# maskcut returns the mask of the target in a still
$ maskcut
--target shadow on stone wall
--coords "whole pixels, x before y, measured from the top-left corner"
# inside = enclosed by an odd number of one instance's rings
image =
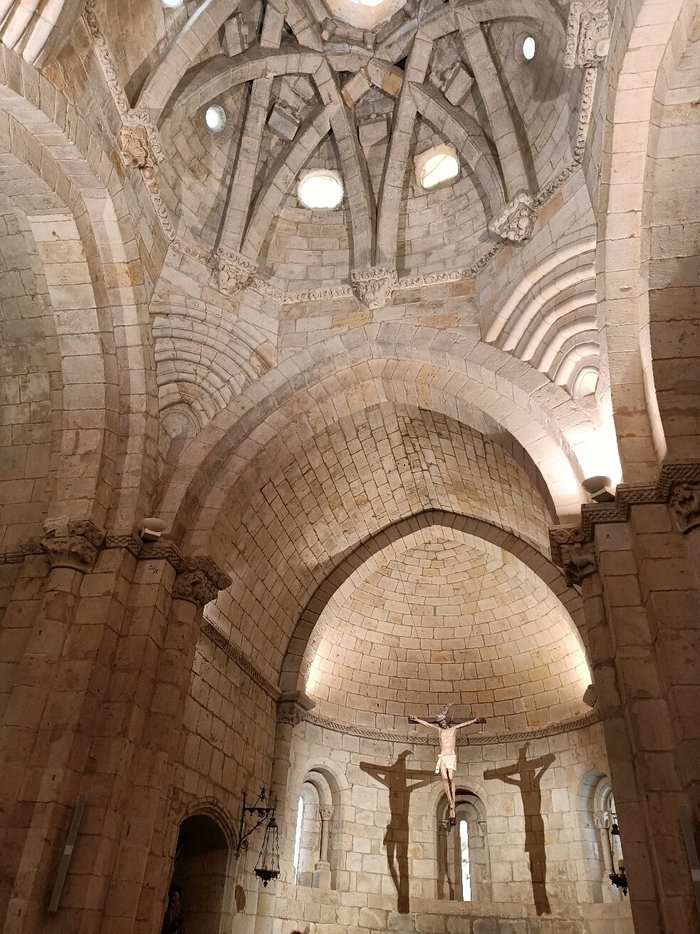
[[[499,780],[519,788],[522,800],[525,825],[525,852],[529,855],[530,870],[535,907],[538,915],[551,914],[546,887],[546,858],[544,825],[541,808],[541,778],[557,757],[551,753],[532,760],[527,759],[528,742],[519,751],[517,762],[512,766],[508,766],[498,769],[487,770],[482,774],[485,780]]]
[[[398,757],[394,764],[385,766],[360,761],[360,768],[378,782],[386,786],[389,793],[390,819],[384,839],[386,847],[388,868],[397,892],[397,912],[406,915],[410,910],[408,859],[409,835],[409,799],[412,792],[431,783],[436,777],[432,771],[408,769],[406,760],[413,753],[409,750],[405,750]]]

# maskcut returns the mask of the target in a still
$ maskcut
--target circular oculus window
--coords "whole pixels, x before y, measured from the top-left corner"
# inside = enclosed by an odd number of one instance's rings
[[[525,60],[530,61],[534,58],[536,51],[536,42],[533,36],[527,35],[522,42],[522,53]]]
[[[342,202],[344,191],[342,181],[338,173],[330,170],[316,170],[308,172],[301,178],[298,188],[298,198],[302,205],[311,209],[331,210],[337,207]]]
[[[442,151],[427,157],[422,163],[419,172],[419,180],[423,188],[430,189],[457,177],[459,173],[459,161],[454,153]]]
[[[222,131],[226,124],[226,114],[223,108],[219,105],[210,105],[205,112],[205,122],[207,126],[214,134]]]

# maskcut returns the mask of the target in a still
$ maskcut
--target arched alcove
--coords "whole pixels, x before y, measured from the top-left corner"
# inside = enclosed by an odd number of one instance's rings
[[[178,836],[174,869],[171,884],[180,888],[186,934],[220,934],[224,920],[226,883],[229,857],[229,846],[223,830],[211,816],[199,813],[186,818],[181,824]]]
[[[444,794],[439,800],[436,815],[437,850],[438,862],[437,895],[439,899],[466,902],[487,902],[491,900],[491,878],[486,815],[483,803],[479,797],[472,792],[462,788],[456,791],[455,802],[455,824],[451,824],[449,817],[449,802]]]

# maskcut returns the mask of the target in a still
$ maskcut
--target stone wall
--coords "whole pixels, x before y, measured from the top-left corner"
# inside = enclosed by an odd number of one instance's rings
[[[488,860],[481,876],[481,895],[468,904],[449,900],[439,852],[453,833],[440,824],[443,784],[434,773],[435,745],[396,741],[339,732],[315,724],[312,719],[294,729],[292,765],[287,786],[283,861],[286,880],[259,898],[256,933],[282,934],[294,926],[320,934],[385,930],[433,932],[467,931],[482,934],[632,932],[628,904],[609,887],[599,837],[586,787],[600,782],[607,767],[599,725],[524,739],[490,742],[491,737],[478,735],[460,747],[457,788],[478,795],[485,816],[478,829],[487,838]],[[331,807],[328,876],[304,886],[292,884],[291,856],[297,802],[304,780],[317,783],[319,774],[327,784],[325,805]],[[498,771],[525,784],[518,788],[493,774]]]

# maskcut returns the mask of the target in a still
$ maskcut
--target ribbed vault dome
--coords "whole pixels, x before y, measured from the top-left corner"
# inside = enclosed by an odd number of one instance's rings
[[[318,705],[317,712],[347,722],[387,729],[406,729],[406,718],[411,712],[425,718],[449,700],[457,704],[456,717],[470,713],[488,717],[488,730],[516,730],[561,721],[584,711],[582,696],[588,681],[588,669],[572,621],[555,596],[536,575],[509,552],[473,536],[444,528],[427,530],[387,549],[353,575],[337,592],[319,619],[320,638],[310,665],[307,689]]]

